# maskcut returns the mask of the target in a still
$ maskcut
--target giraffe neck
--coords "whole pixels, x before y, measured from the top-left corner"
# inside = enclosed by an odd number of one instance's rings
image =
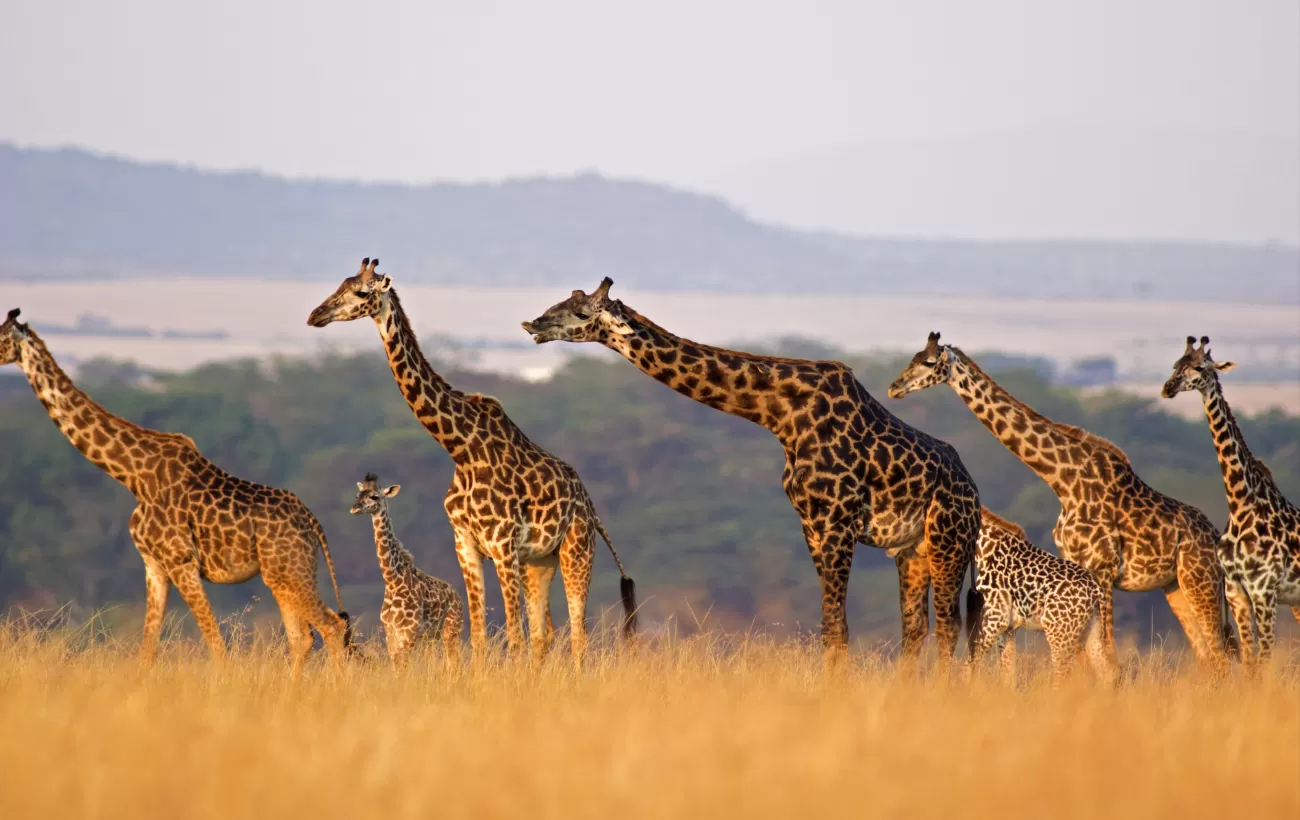
[[[1261,491],[1264,479],[1248,446],[1222,390],[1218,375],[1214,374],[1202,390],[1205,410],[1220,466],[1229,505],[1230,515],[1235,517],[1237,513],[1251,498],[1253,494]]]
[[[23,342],[19,363],[33,390],[52,420],[74,447],[93,463],[136,494],[140,487],[138,461],[150,454],[157,439],[168,435],[145,429],[110,413],[80,390],[58,364],[43,341],[35,332],[29,330],[27,339]]]
[[[814,362],[774,357],[766,357],[699,344],[671,333],[640,314],[624,306],[626,317],[634,332],[628,336],[602,329],[597,339],[601,344],[619,353],[645,373],[681,394],[714,408],[764,426],[782,438],[791,431],[789,424],[791,404],[798,395],[808,395],[819,386],[821,376]]]
[[[394,534],[386,507],[381,505],[378,511],[372,514],[372,522],[378,560],[386,586],[405,579],[406,552]]]
[[[401,392],[413,413],[426,429],[458,463],[468,457],[469,438],[475,431],[483,405],[468,401],[463,393],[455,389],[433,369],[421,349],[395,291],[390,290],[385,295],[382,309],[374,318],[382,339],[390,367]]]
[[[949,347],[952,363],[948,383],[984,426],[1015,455],[1060,495],[1067,489],[1061,473],[1063,465],[1056,448],[1064,428],[1021,402],[978,367],[973,361],[958,349]]]

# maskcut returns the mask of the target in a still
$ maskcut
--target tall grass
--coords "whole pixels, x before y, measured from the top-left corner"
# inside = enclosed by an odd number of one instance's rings
[[[433,651],[396,676],[372,644],[372,662],[354,662],[339,676],[317,658],[297,690],[288,687],[286,650],[277,638],[238,634],[230,664],[216,668],[195,640],[170,640],[153,670],[137,668],[134,639],[120,641],[91,624],[80,629],[15,620],[0,627],[0,817],[252,817],[525,818],[984,816],[1300,817],[1300,675],[1292,649],[1257,680],[1208,681],[1180,654],[1153,653],[1134,659],[1120,691],[1103,691],[1084,673],[1058,690],[1047,686],[1041,659],[1024,656],[1018,688],[1003,687],[992,675],[965,684],[872,655],[857,655],[843,675],[826,676],[817,646],[742,637],[656,638],[628,650],[606,640],[594,649],[588,669],[576,676],[561,642],[539,674],[495,658],[480,671],[447,668]]]

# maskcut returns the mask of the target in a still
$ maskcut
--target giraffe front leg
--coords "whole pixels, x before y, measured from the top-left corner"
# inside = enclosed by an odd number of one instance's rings
[[[961,629],[960,593],[968,569],[974,558],[981,521],[980,507],[975,499],[960,496],[946,490],[939,490],[935,495],[927,512],[924,531],[925,554],[930,568],[930,583],[933,588],[936,641],[938,645],[940,671],[946,674],[954,654]]]
[[[833,531],[819,538],[808,538],[809,545],[819,576],[823,599],[822,604],[821,637],[824,655],[824,666],[828,672],[841,668],[847,655],[848,632],[846,608],[847,589],[856,537],[845,531]]]
[[[482,558],[475,539],[468,534],[455,531],[455,548],[465,584],[467,606],[470,624],[471,664],[477,668],[482,664],[486,650],[486,613]]]
[[[459,598],[453,596],[447,608],[442,627],[442,639],[444,651],[444,659],[449,671],[459,666],[461,662],[461,651],[464,622],[464,614]]]
[[[172,569],[170,575],[172,581],[193,613],[206,643],[214,660],[219,664],[224,664],[227,659],[227,651],[220,633],[219,627],[203,588],[197,563],[191,562]]]
[[[143,666],[150,666],[154,661],[159,643],[170,583],[165,571],[153,559],[145,558],[146,608],[140,652],[140,660]]]
[[[524,650],[524,633],[522,620],[521,593],[522,583],[518,551],[512,547],[502,549],[502,558],[494,563],[502,594],[506,628],[508,653],[511,659],[516,661],[521,657]]]
[[[1003,595],[991,594],[986,597],[979,620],[974,626],[971,655],[968,661],[968,670],[978,670],[982,668],[990,651],[1000,648],[1000,642],[1004,641],[1010,626],[1009,614],[1009,603]]]

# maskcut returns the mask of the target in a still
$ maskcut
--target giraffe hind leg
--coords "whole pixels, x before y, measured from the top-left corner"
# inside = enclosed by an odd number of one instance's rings
[[[595,554],[595,534],[587,525],[575,522],[560,548],[559,561],[569,618],[572,659],[576,669],[580,671],[586,657],[588,638],[586,624],[586,609]]]
[[[928,512],[925,527],[925,541],[931,581],[934,591],[935,625],[940,664],[945,668],[953,656],[961,631],[960,594],[970,563],[973,559],[981,518],[979,504],[955,497],[947,492],[936,493]]]
[[[529,630],[529,637],[532,650],[532,662],[535,669],[540,667],[549,651],[554,627],[550,623],[549,597],[552,581],[559,562],[558,556],[553,553],[524,565],[525,603],[528,610]]]
[[[214,660],[220,664],[227,660],[227,651],[219,629],[219,626],[203,588],[197,563],[190,562],[171,569],[170,578],[191,610]]]

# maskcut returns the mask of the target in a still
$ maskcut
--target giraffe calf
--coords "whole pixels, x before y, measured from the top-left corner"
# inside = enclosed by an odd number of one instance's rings
[[[1008,641],[1017,627],[1044,632],[1049,645],[1054,684],[1070,672],[1081,642],[1085,640],[1088,657],[1095,674],[1108,685],[1116,685],[1121,674],[1104,634],[1103,624],[1099,616],[1103,590],[1093,576],[1082,567],[1040,549],[1029,541],[1023,529],[984,508],[975,558],[977,573],[976,587],[983,597],[983,608],[972,636],[972,662],[979,665],[992,649],[1000,652],[1003,678],[1014,681],[1015,671],[1014,641]]]
[[[349,511],[354,515],[369,514],[372,518],[378,559],[384,580],[385,592],[380,619],[384,627],[387,649],[394,666],[404,665],[414,647],[424,639],[441,637],[448,666],[455,665],[460,659],[464,614],[461,599],[450,584],[428,574],[416,567],[412,556],[395,536],[388,510],[388,500],[398,495],[400,484],[380,489],[376,475],[368,472],[363,482],[357,482],[358,492],[356,501]]]

